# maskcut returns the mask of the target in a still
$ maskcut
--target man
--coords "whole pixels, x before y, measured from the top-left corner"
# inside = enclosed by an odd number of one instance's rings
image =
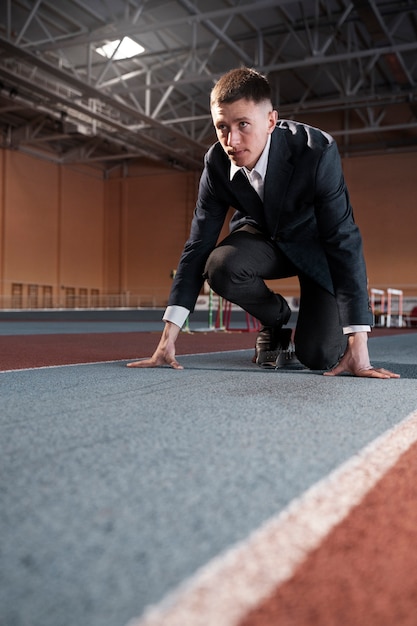
[[[218,141],[206,154],[190,236],[183,249],[164,316],[165,326],[159,344],[151,358],[130,363],[128,367],[150,367],[164,365],[182,369],[175,356],[175,343],[183,323],[194,306],[205,278],[217,294],[238,305],[261,322],[263,326],[256,340],[255,359],[259,365],[279,363],[279,355],[289,349],[291,329],[282,328],[288,322],[291,311],[285,299],[268,288],[264,281],[297,275],[300,283],[300,305],[294,339],[295,352],[300,362],[312,369],[328,370],[324,374],[334,376],[345,372],[357,376],[381,378],[397,378],[397,374],[370,366],[367,340],[372,322],[367,289],[367,278],[360,233],[354,221],[336,144],[331,136],[315,128],[296,122],[280,120],[272,105],[270,86],[265,77],[252,69],[240,68],[230,71],[220,78],[211,93],[211,113]],[[231,222],[231,234],[217,245],[218,237],[230,206],[236,210]]]

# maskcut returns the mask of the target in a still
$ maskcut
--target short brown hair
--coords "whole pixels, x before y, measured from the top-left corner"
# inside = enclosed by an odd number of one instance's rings
[[[257,103],[264,101],[272,101],[271,89],[268,81],[265,76],[253,69],[244,67],[230,70],[220,78],[213,88],[211,92],[210,104],[231,103],[241,99],[251,100]]]

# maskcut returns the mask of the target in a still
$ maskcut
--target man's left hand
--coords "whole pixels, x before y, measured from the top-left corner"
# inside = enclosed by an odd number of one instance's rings
[[[347,349],[343,356],[337,365],[327,372],[324,373],[325,376],[336,376],[344,373],[348,373],[358,377],[379,378],[387,379],[390,378],[399,378],[400,375],[383,368],[374,368],[370,363],[367,343],[368,337],[366,332],[358,332],[349,336]]]

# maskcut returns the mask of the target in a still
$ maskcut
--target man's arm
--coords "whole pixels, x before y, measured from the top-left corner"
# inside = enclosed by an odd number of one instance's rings
[[[207,156],[206,156],[204,169],[200,179],[197,201],[191,225],[189,237],[184,246],[173,282],[168,301],[168,306],[182,306],[192,312],[204,281],[203,273],[207,259],[216,245],[230,206],[224,198],[220,198],[213,178],[215,178]]]
[[[316,214],[319,230],[328,260],[340,313],[345,332],[349,330],[348,344],[345,353],[337,365],[324,375],[331,376],[346,373],[361,377],[384,378],[399,378],[399,375],[383,368],[374,368],[370,362],[368,347],[368,335],[366,323],[372,316],[369,306],[366,271],[362,248],[362,239],[353,217],[353,213],[342,171],[340,159],[335,144],[327,150],[320,167],[318,177],[319,199]]]
[[[337,301],[341,323],[343,327],[354,325],[372,325],[373,317],[369,307],[369,299],[366,267],[363,252],[362,237],[353,215],[353,211],[343,174],[340,156],[336,146],[333,142],[323,153],[317,172],[315,198],[315,214],[321,243],[327,258],[335,295]]]

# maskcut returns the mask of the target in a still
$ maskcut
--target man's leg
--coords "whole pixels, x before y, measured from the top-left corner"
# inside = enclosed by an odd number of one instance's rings
[[[336,299],[332,294],[304,275],[299,276],[301,290],[300,305],[295,335],[295,351],[300,362],[311,369],[327,370],[336,364],[346,349],[347,339],[340,324]]]
[[[281,278],[294,275],[294,267],[272,242],[250,226],[245,226],[227,237],[213,250],[208,259],[205,270],[205,276],[210,286],[217,294],[238,305],[261,322],[264,326],[281,326],[287,323],[291,312],[288,305],[283,297],[272,292],[265,284],[264,279]]]

